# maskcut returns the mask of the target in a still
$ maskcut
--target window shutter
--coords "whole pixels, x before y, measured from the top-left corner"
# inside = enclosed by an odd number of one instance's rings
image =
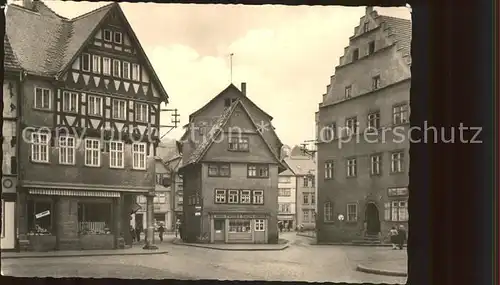
[[[391,212],[390,203],[388,202],[389,203],[384,203],[384,218],[386,221],[390,221],[391,219]]]

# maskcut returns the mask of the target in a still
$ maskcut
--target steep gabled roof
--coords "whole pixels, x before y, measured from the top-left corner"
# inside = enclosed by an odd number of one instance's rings
[[[214,97],[207,103],[202,107],[196,111],[189,115],[189,120],[191,123],[192,118],[204,110],[225,93],[231,89],[233,89],[240,93],[245,97],[246,97],[246,95],[241,93],[241,91],[235,86],[231,82],[231,84],[217,95]],[[268,117],[270,121],[273,119],[270,115],[263,110],[248,98],[247,99],[246,101],[263,113]]]
[[[4,66],[5,70],[20,70],[21,68],[19,62],[12,49],[9,41],[7,36],[4,36]]]
[[[316,169],[316,164],[311,158],[303,156],[295,156],[293,157],[289,157],[285,158],[285,161],[290,167],[295,174],[296,175],[312,175],[315,173]]]
[[[238,106],[242,106],[241,107],[250,119],[255,129],[258,130],[258,129],[251,115],[241,100],[237,99],[236,101],[232,103],[230,107],[225,109],[225,110],[212,127],[204,141],[196,147],[196,148],[186,161],[185,160],[181,168],[200,162],[210,147],[218,136],[223,130],[224,126],[226,125],[234,111]],[[286,166],[282,164],[279,158],[261,133],[258,131],[257,132],[264,142],[273,156],[282,168],[286,169]]]
[[[403,56],[410,55],[410,51],[412,35],[412,25],[410,20],[388,16],[384,16],[380,15],[377,19],[377,21],[386,23],[386,30],[388,27],[391,31],[389,32],[394,35],[395,39],[394,40],[398,42],[398,45]]]
[[[283,164],[288,168],[283,172],[279,173],[279,176],[294,176],[296,175],[293,171],[292,169],[287,162],[285,158],[283,161]]]

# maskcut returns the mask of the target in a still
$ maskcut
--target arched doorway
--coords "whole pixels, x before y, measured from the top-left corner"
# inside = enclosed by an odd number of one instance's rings
[[[374,202],[370,202],[368,203],[367,203],[365,211],[366,231],[367,234],[378,234],[380,231],[380,227],[379,212],[377,207]]]

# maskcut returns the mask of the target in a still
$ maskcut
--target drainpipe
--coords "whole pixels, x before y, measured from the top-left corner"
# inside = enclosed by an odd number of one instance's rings
[[[19,73],[19,79],[16,85],[17,89],[17,96],[16,100],[17,104],[16,119],[16,145],[15,154],[17,159],[16,174],[17,181],[16,188],[16,196],[15,215],[16,237],[15,243],[18,251],[20,250],[20,240],[27,240],[26,233],[19,234],[20,224],[20,214],[21,209],[25,209],[20,206],[20,193],[22,189],[20,185],[20,182],[22,178],[20,168],[21,164],[20,151],[20,144],[22,141],[22,133],[21,127],[22,109],[21,98],[24,98],[23,82],[24,82],[26,74],[22,69]],[[23,215],[26,222],[26,217],[25,212]]]

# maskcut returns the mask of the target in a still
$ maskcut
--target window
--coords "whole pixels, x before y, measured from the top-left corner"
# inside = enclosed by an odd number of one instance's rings
[[[238,203],[238,201],[239,195],[238,190],[229,190],[228,193],[228,203],[234,204]]]
[[[303,196],[303,203],[304,205],[308,205],[309,203],[309,195],[308,193],[304,193]]]
[[[125,61],[123,63],[123,78],[128,79],[130,79],[130,63]]]
[[[88,108],[88,115],[95,116],[102,116],[102,114],[103,102],[102,97],[90,95],[86,98],[88,98],[87,104]]]
[[[372,132],[373,131],[378,130],[380,127],[380,112],[378,111],[376,112],[375,112],[368,114],[368,131]]]
[[[112,225],[111,223],[112,219],[112,203],[78,203],[78,229],[80,235],[97,235],[110,234],[113,232],[111,231]]]
[[[236,233],[236,232],[241,233],[251,233],[250,220],[230,219],[229,222],[229,232]]]
[[[323,133],[323,137],[326,142],[328,142],[336,138],[336,123],[332,123],[330,124],[325,126]]]
[[[37,87],[35,89],[35,97],[34,108],[41,109],[50,109],[51,107],[51,93],[50,89]]]
[[[111,141],[109,147],[110,145],[110,157],[109,155],[110,161],[110,167],[113,168],[123,168],[124,166],[124,158],[123,153],[124,151],[123,142],[121,142]]]
[[[49,162],[48,149],[49,151],[49,136],[48,134],[36,133],[32,133],[31,160],[34,162]]]
[[[154,176],[156,176],[155,178],[157,186],[158,185],[163,185],[164,174],[157,174]]]
[[[385,220],[390,221],[408,221],[409,214],[408,213],[408,208],[407,201],[391,201],[393,202],[389,202],[385,203]]]
[[[347,220],[348,222],[352,222],[357,221],[357,204],[347,204]]]
[[[234,151],[248,151],[249,149],[249,139],[246,137],[229,137],[229,150]]]
[[[349,158],[351,159],[347,159],[347,177],[355,177],[357,175],[357,171],[356,158]]]
[[[369,23],[367,22],[366,21],[363,25],[363,32],[368,32],[369,30]]]
[[[114,32],[114,42],[118,44],[122,44],[122,33],[120,32]]]
[[[332,179],[334,174],[334,162],[332,161],[328,161],[326,162],[325,163],[325,179]]]
[[[101,57],[97,55],[93,55],[92,58],[93,59],[92,66],[92,72],[98,74],[102,73],[101,72]]]
[[[113,59],[113,76],[116,77],[121,77],[121,62],[119,60]]]
[[[254,190],[253,193],[253,204],[264,204],[264,194],[262,190]]]
[[[291,177],[284,177],[282,176],[278,178],[278,183],[282,183],[286,184],[291,183]]]
[[[226,190],[215,190],[215,203],[226,203]]]
[[[241,190],[240,197],[240,203],[245,204],[250,204],[251,202],[251,191],[249,190]]]
[[[261,219],[257,219],[256,221],[255,219],[255,231],[265,231],[265,220]]]
[[[73,92],[69,92],[65,91],[64,93],[63,91],[63,111],[66,112],[76,113],[77,112],[78,102],[78,93]]]
[[[209,164],[208,167],[208,176],[213,177],[229,177],[230,175],[230,165],[228,164]]]
[[[249,177],[264,178],[268,178],[269,176],[269,170],[268,165],[248,165],[247,170],[247,176]]]
[[[133,161],[133,169],[145,170],[146,168],[146,144],[144,143],[133,143],[132,147]]]
[[[327,202],[325,203],[324,204],[324,221],[327,222],[333,221],[333,207],[331,202]]]
[[[148,104],[144,103],[136,103],[135,108],[135,120],[139,122],[147,122],[148,120]]]
[[[114,120],[115,119],[120,119],[125,120],[126,118],[126,102],[125,100],[121,100],[113,99],[112,110]]]
[[[279,191],[279,196],[282,197],[291,197],[291,189],[289,188],[280,188],[278,189]]]
[[[96,139],[85,139],[85,165],[88,166],[95,167],[99,167],[100,165],[100,153],[101,155],[100,146],[100,140]]]
[[[345,87],[345,98],[348,99],[352,97],[352,85],[348,85],[350,86]]]
[[[137,203],[142,204],[146,203],[147,201],[145,196],[144,195],[141,195],[137,196]]]
[[[373,155],[370,157],[371,163],[370,174],[373,175],[380,175],[381,173],[381,155],[379,154],[375,154],[377,155]]]
[[[132,63],[132,80],[136,81],[140,81],[140,66],[138,64],[134,63]]]
[[[311,193],[311,204],[315,204],[315,194],[313,193]]]
[[[368,55],[373,54],[375,50],[375,43],[376,42],[373,41],[369,42],[368,49]]]
[[[91,63],[90,59],[91,59],[90,55],[87,53],[83,53],[81,58],[81,62],[82,70],[83,71],[89,72],[90,70]]]
[[[303,181],[304,179],[303,183],[303,186],[307,188],[314,187],[314,176],[313,176],[307,175],[309,176],[304,176]]]
[[[75,164],[75,138],[73,137],[66,136],[62,136],[60,137],[59,138],[59,163],[62,164],[71,165]]]
[[[29,235],[52,235],[53,223],[52,218],[54,215],[52,207],[52,202],[48,200],[31,200],[31,199],[27,201],[27,215],[29,231]]]
[[[105,29],[103,33],[104,33],[104,40],[108,42],[111,42],[112,38],[112,32],[109,30]]]
[[[157,198],[157,202],[156,200],[155,203],[159,203],[164,204],[166,201],[166,194],[164,193],[156,193],[158,194],[154,197]]]
[[[308,210],[303,210],[303,222],[308,223],[310,222],[310,211]]]
[[[290,210],[290,204],[288,203],[279,203],[278,206],[279,206],[278,208],[280,213],[288,213],[292,212]]]
[[[400,187],[396,188],[388,188],[388,195],[389,197],[400,196],[408,196],[409,192],[407,187]]]
[[[380,75],[379,75],[372,77],[372,90],[376,90],[380,88]]]
[[[111,75],[111,59],[107,57],[103,57],[103,74],[106,75]]]
[[[393,124],[396,125],[403,124],[408,122],[408,105],[406,104],[402,104],[393,107]]]
[[[359,59],[359,49],[354,49],[353,52],[352,56],[352,60],[353,62]]]
[[[404,153],[402,152],[396,152],[391,154],[391,172],[396,173],[400,173],[404,171]]]
[[[346,120],[346,134],[349,135],[356,134],[358,130],[357,129],[358,122],[356,117],[352,117],[347,119]]]

